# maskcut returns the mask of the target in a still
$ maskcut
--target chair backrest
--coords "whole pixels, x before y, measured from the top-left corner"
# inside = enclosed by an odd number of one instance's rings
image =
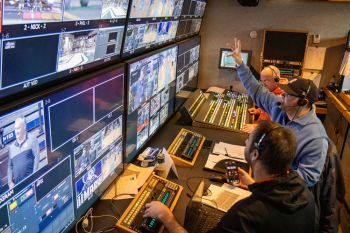
[[[340,160],[335,144],[329,139],[327,155],[322,173],[318,182],[315,186],[310,189],[314,195],[316,207],[316,225],[318,226],[319,232],[332,232],[337,233],[338,229],[339,221],[338,215],[337,202],[344,203],[345,193],[345,185],[341,165]]]

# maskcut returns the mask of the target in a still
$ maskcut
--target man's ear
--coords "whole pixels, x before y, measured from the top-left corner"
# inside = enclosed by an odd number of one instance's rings
[[[257,161],[258,160],[260,155],[258,150],[256,149],[255,149],[251,152],[250,156],[251,154],[251,161]]]

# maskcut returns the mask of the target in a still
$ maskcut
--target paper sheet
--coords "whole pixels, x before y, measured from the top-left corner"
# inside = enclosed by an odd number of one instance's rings
[[[307,50],[304,63],[304,69],[319,70],[323,70],[325,56],[326,52],[326,48],[324,47],[307,47]]]
[[[115,182],[113,182],[103,194],[101,197],[102,200],[108,200],[112,199],[116,197],[116,200],[123,199],[129,199],[134,197],[138,192],[136,174],[126,175],[123,173],[124,174],[117,178]],[[122,195],[117,197],[118,193],[119,194],[125,194],[127,195]],[[130,194],[134,194],[135,195],[130,195]]]
[[[348,51],[346,51],[343,58],[339,73],[342,75],[346,76],[350,74],[350,52]]]
[[[154,166],[145,168],[137,166],[133,164],[129,164],[125,170],[123,175],[129,175],[136,174],[137,179],[136,180],[138,189],[139,188],[141,188],[148,178],[152,173],[153,172],[155,167]]]
[[[182,90],[175,95],[178,97],[185,98],[189,98],[192,93],[193,92],[187,91]]]
[[[228,185],[223,185],[222,187],[214,185],[210,185],[208,189],[209,189],[208,193],[210,194],[202,197],[202,203],[217,208],[222,211],[226,212],[237,202],[251,195],[251,192],[244,190],[240,188]]]
[[[224,93],[225,89],[223,88],[212,86],[213,87],[209,87],[206,92],[208,93],[211,92],[217,93],[221,94]]]
[[[163,151],[162,151],[165,156],[166,172],[166,178],[168,175],[171,168],[178,179],[179,177],[179,176],[175,165],[173,160],[165,148],[163,148]]]
[[[209,169],[213,169],[218,162],[222,160],[229,159],[231,158],[229,157],[228,156],[219,154],[220,155],[210,154],[209,153],[208,158],[204,167]],[[236,160],[238,161],[248,163],[244,160],[238,159],[234,159],[232,160]]]
[[[245,159],[244,154],[245,147],[226,143],[222,142],[218,142],[220,143],[215,143],[212,153],[215,154],[220,154],[224,155],[228,154],[228,156],[234,158],[243,160]]]
[[[117,182],[115,191],[116,191],[115,199],[117,200],[134,198],[134,194],[135,196],[138,192],[137,181],[136,174],[131,174],[133,175],[122,176],[119,178]]]
[[[312,80],[316,86],[318,88],[319,88],[321,79],[321,73],[317,71],[303,71],[303,73],[302,77],[306,79]]]

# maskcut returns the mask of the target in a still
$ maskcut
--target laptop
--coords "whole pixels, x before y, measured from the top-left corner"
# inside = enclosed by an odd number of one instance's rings
[[[222,217],[225,213],[225,212],[211,206],[207,205],[202,202],[204,190],[204,179],[199,184],[186,208],[185,220],[184,225],[185,229],[190,233],[199,233],[208,231],[217,225]]]

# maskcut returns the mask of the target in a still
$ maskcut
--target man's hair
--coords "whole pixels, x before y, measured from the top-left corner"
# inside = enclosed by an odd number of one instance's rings
[[[260,121],[257,126],[253,132],[252,139],[252,145],[250,145],[250,153],[255,149],[257,149],[259,153],[259,159],[270,174],[280,174],[286,172],[294,158],[296,153],[296,139],[292,131],[288,128],[284,127],[279,124],[275,122],[269,121]]]
[[[25,117],[19,116],[21,117],[17,117],[15,120],[15,123],[19,123],[19,124],[23,125],[24,129],[26,129],[26,121]]]

